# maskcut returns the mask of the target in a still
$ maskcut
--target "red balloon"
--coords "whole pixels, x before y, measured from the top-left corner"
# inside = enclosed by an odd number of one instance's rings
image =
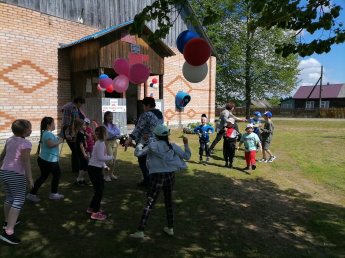
[[[152,81],[153,84],[157,84],[158,80],[155,78],[153,78]]]
[[[146,82],[150,75],[150,69],[143,64],[139,63],[137,63],[132,66],[129,71],[128,77],[131,82],[135,84],[140,84]]]
[[[110,93],[114,91],[113,85],[111,85],[107,87],[106,90],[106,91]]]
[[[184,47],[183,52],[184,57],[187,62],[188,63],[193,66],[200,66],[204,64],[209,58],[211,54],[211,49],[207,41],[201,38],[193,38],[186,43]]]

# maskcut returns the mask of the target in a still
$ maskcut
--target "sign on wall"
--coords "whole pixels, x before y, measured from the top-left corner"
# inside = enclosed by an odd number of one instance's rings
[[[134,44],[136,43],[136,39],[134,35],[130,35],[128,31],[126,30],[122,30],[121,33],[121,41],[122,41]]]

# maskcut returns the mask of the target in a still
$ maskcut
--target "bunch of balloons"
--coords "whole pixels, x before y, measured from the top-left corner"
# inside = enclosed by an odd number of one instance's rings
[[[205,79],[207,75],[208,71],[207,61],[211,54],[211,49],[207,41],[199,37],[196,32],[189,30],[181,32],[177,39],[177,47],[179,51],[183,54],[186,61],[184,64],[182,69],[184,77],[190,82],[197,83]]]
[[[117,58],[114,62],[113,67],[114,71],[119,75],[113,79],[113,80],[103,73],[100,78],[100,82],[96,89],[103,91],[106,90],[107,92],[111,92],[115,91],[121,93],[125,92],[128,88],[130,82],[136,84],[140,84],[146,82],[150,75],[150,70],[143,64],[138,63],[131,66],[127,60],[123,58]]]

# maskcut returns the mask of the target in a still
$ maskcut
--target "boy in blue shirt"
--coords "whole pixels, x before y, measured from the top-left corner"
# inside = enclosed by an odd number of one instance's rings
[[[204,149],[206,153],[206,162],[209,162],[210,153],[209,150],[209,134],[214,132],[214,128],[208,125],[207,124],[207,118],[206,116],[202,116],[201,121],[202,124],[198,126],[194,129],[194,132],[199,135],[200,150],[199,148],[200,161],[198,162],[202,163],[203,161],[202,157],[203,155]]]
[[[250,124],[253,124],[253,130],[254,128],[253,132],[258,135],[258,136],[261,142],[262,139],[261,138],[261,133],[259,129],[260,129],[261,123],[260,119],[258,118],[262,117],[260,112],[258,111],[257,111],[253,113],[253,117],[250,121]]]

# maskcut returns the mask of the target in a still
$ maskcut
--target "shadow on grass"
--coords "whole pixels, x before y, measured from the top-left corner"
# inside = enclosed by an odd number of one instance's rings
[[[293,189],[281,190],[275,183],[259,178],[238,179],[220,174],[207,172],[207,166],[198,165],[196,169],[176,172],[176,182],[174,191],[175,209],[175,237],[166,236],[162,229],[166,224],[164,203],[162,192],[148,221],[144,239],[129,239],[129,233],[136,231],[145,200],[145,193],[135,185],[142,179],[140,170],[133,157],[132,160],[117,160],[116,167],[118,180],[106,182],[102,206],[108,218],[103,221],[92,221],[86,210],[93,194],[93,187],[78,187],[73,185],[76,175],[71,172],[65,172],[61,180],[59,191],[66,196],[65,200],[57,201],[48,200],[51,176],[37,193],[42,202],[36,203],[27,202],[21,213],[22,223],[16,227],[16,233],[22,240],[21,244],[14,247],[1,242],[0,251],[3,257],[94,257],[164,257],[168,256],[183,257],[210,257],[214,256],[227,257],[338,257],[344,254],[344,244],[345,230],[344,226],[345,208],[334,205],[312,201],[309,196]],[[35,179],[39,171],[35,171]],[[63,159],[69,159],[68,155]]]

